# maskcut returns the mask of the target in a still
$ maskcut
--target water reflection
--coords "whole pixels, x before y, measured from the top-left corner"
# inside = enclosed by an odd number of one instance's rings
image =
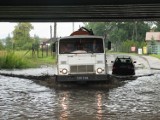
[[[69,97],[68,93],[64,91],[63,94],[62,98],[60,98],[60,104],[62,109],[60,113],[60,118],[58,119],[63,120],[68,120],[68,97]]]
[[[98,120],[102,120],[102,113],[103,115],[102,108],[102,95],[100,94],[98,94],[96,95],[97,99],[97,112],[96,117]]]
[[[160,91],[160,75],[158,74],[154,76],[148,76],[139,78],[133,81],[126,81],[123,85],[108,89],[100,86],[94,87],[87,85],[82,87],[82,85],[78,85],[75,87],[63,88],[48,88],[44,86],[38,85],[31,81],[26,79],[22,79],[9,77],[4,77],[0,76],[0,119],[5,120],[28,120],[26,119],[33,120],[104,120],[108,119],[115,120],[119,119],[120,120],[134,120],[141,119],[146,120],[160,119],[160,101],[159,97]]]

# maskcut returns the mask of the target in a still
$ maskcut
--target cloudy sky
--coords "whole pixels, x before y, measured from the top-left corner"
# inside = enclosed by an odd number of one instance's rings
[[[46,22],[42,23],[34,22],[35,23],[30,23],[34,26],[34,30],[31,31],[30,34],[32,36],[36,35],[40,37],[41,38],[50,38],[50,25],[54,26],[54,23],[46,23],[48,22],[44,23]],[[64,22],[60,23],[61,22],[57,23],[57,37],[69,36],[73,31],[73,23],[71,22]],[[18,24],[17,23],[5,22],[0,22],[0,39],[6,38],[8,35],[9,33],[11,37],[12,35],[12,31],[14,30],[14,26]],[[83,26],[83,23],[81,22],[78,22],[74,23],[74,30],[77,30],[78,28]]]

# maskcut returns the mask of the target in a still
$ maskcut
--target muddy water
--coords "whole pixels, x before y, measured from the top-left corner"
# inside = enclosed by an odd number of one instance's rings
[[[126,80],[122,82],[113,86],[104,86],[98,85],[93,87],[92,85],[84,84],[78,84],[71,86],[67,87],[62,86],[54,88],[54,87],[50,88],[43,85],[37,84],[31,80],[27,79],[23,79],[14,77],[5,77],[0,75],[0,120],[107,120],[156,120],[160,119],[160,71],[156,70],[152,71],[142,63],[144,63],[144,60],[138,58],[136,74],[155,73],[153,76],[146,76],[140,77],[135,80]],[[18,70],[6,71],[1,69],[1,72],[6,73],[32,75],[54,74],[54,69],[51,67],[43,68],[38,69]]]
[[[36,76],[51,75],[54,75],[56,72],[56,67],[54,66],[41,66],[41,68],[34,68],[26,69],[18,70],[20,69],[8,70],[0,70],[0,73],[14,74],[19,75],[27,75],[25,76],[29,75]]]
[[[113,88],[109,88],[107,87],[102,89],[100,86],[92,88],[90,85],[77,85],[77,87],[61,88],[50,88],[36,84],[31,80],[0,76],[0,119],[3,120],[64,120],[117,120],[117,119],[124,120],[135,120],[139,119],[146,120],[154,120],[160,119],[160,75],[156,74],[153,76],[145,77],[141,77],[135,80],[131,81],[125,81],[124,83]]]

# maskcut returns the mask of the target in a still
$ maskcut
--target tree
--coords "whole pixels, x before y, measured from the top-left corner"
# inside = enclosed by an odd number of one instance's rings
[[[106,44],[108,40],[112,42],[112,45],[115,51],[131,52],[130,51],[130,47],[134,45],[133,44],[137,47],[143,47],[141,46],[145,44],[145,41],[144,43],[146,32],[148,32],[153,24],[156,24],[152,22],[137,21],[133,21],[135,22],[92,22],[84,23],[85,27],[89,28],[87,29],[92,29],[95,34],[96,35],[105,36],[106,38]],[[159,28],[160,26],[160,21],[159,23]],[[158,25],[158,22],[157,23]]]
[[[0,50],[3,50],[4,48],[4,46],[0,40]]]
[[[18,23],[15,27],[14,31],[13,32],[13,38],[14,44],[16,48],[16,49],[20,50],[19,49],[23,50],[30,49],[32,47],[32,43],[33,41],[31,37],[30,36],[30,32],[33,28],[32,24],[31,24],[27,22],[23,23]]]
[[[13,42],[11,37],[10,36],[9,34],[5,39],[5,44],[7,49],[13,49]]]
[[[156,32],[160,32],[160,21],[154,21],[150,22],[150,23],[152,27],[152,31],[153,30]]]
[[[92,29],[94,34],[96,35],[103,36],[106,38],[106,43],[107,45],[107,41],[112,41],[113,42],[117,40],[118,38],[119,40],[119,36],[116,34],[117,33],[113,31],[118,31],[118,27],[117,27],[115,22],[87,22],[89,23],[84,23],[85,27],[89,29]],[[117,37],[116,39],[114,38]]]
[[[88,29],[93,29],[93,31],[96,35],[100,35],[102,36],[106,35],[108,39],[114,43],[118,41],[124,41],[129,39],[130,40],[140,41],[144,41],[145,39],[146,32],[150,30],[150,24],[147,22],[140,21],[138,21],[133,22],[91,22],[85,23],[85,27],[90,28]]]
[[[34,49],[38,49],[40,44],[40,38],[36,35],[34,35],[33,42],[34,40],[33,45]]]

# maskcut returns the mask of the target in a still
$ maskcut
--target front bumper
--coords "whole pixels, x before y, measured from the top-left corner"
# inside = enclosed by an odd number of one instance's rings
[[[131,69],[127,69],[123,70],[116,70],[112,71],[112,74],[119,75],[135,75],[135,70]]]
[[[69,82],[76,81],[74,82],[78,81],[76,82],[81,81],[108,81],[109,79],[109,75],[105,74],[106,75],[89,75],[83,74],[85,75],[81,74],[82,75],[77,74],[75,75],[64,75],[66,76],[62,75],[58,75],[56,76],[56,80],[60,82]]]

